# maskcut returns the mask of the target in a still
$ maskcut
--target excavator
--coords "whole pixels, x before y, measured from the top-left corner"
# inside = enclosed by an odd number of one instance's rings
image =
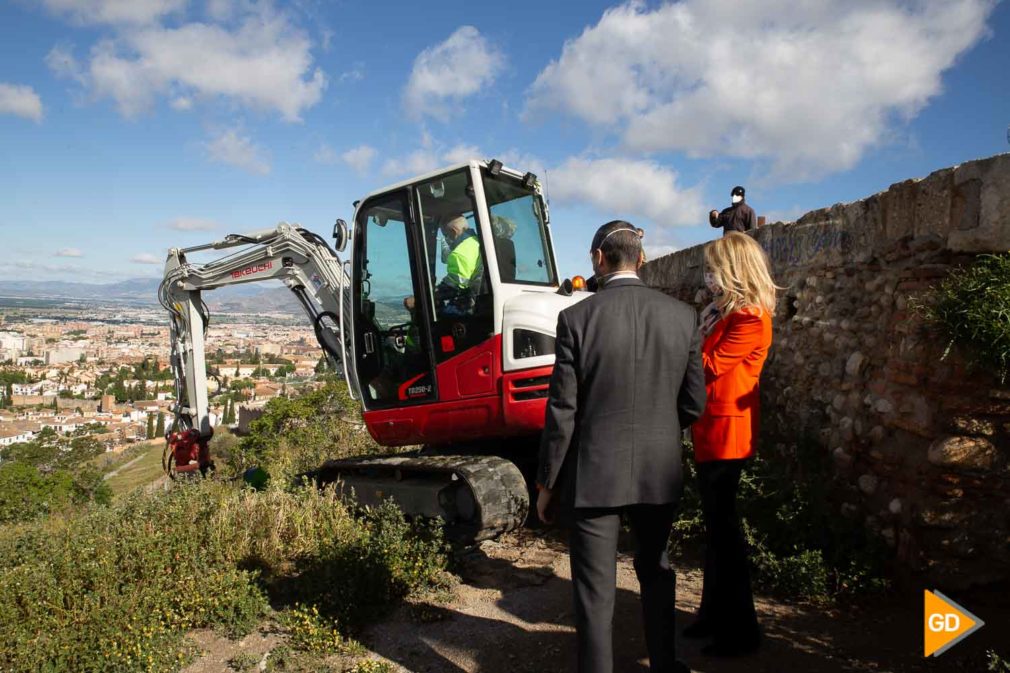
[[[532,173],[513,170],[494,159],[467,161],[381,189],[355,202],[351,227],[339,218],[333,228],[333,243],[298,225],[282,223],[271,229],[230,235],[212,243],[168,251],[159,300],[170,316],[171,362],[176,384],[173,423],[167,436],[165,466],[170,475],[207,471],[213,466],[208,443],[213,434],[208,398],[205,338],[210,315],[201,293],[226,286],[273,280],[282,282],[299,301],[329,362],[341,371],[373,440],[383,447],[421,446],[419,452],[326,461],[312,476],[318,484],[338,482],[364,506],[391,498],[410,516],[441,517],[449,537],[463,542],[487,539],[521,526],[528,515],[532,480],[554,358],[555,330],[559,311],[589,296],[584,278],[559,279],[547,205],[539,179]],[[189,262],[187,255],[228,250],[226,256],[204,263]],[[349,258],[339,257],[351,243]]]

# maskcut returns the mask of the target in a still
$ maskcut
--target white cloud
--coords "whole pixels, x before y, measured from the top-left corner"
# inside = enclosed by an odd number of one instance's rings
[[[181,11],[189,0],[43,0],[42,4],[53,13],[83,24],[149,24],[171,14]]]
[[[270,172],[270,165],[261,148],[252,142],[249,136],[240,135],[234,128],[225,131],[209,142],[204,145],[211,160],[219,163],[223,163],[235,166],[254,174],[265,175]]]
[[[81,250],[77,248],[70,247],[58,250],[55,254],[55,256],[60,257],[70,257],[75,258],[84,256]]]
[[[443,118],[451,117],[454,110],[459,108],[463,100],[491,84],[504,66],[504,58],[474,26],[462,26],[443,42],[424,50],[416,57],[404,94],[405,101],[410,115],[418,119],[426,115]]]
[[[340,74],[339,79],[340,82],[356,82],[364,79],[364,65],[359,62],[353,64],[352,68]]]
[[[667,255],[671,254],[680,250],[678,246],[666,244],[651,245],[643,242],[643,247],[647,260],[654,260]],[[646,231],[646,241],[648,238],[650,232]]]
[[[0,83],[0,114],[11,114],[40,123],[43,116],[43,107],[41,99],[31,86]]]
[[[434,170],[444,163],[437,152],[429,148],[421,148],[401,157],[392,158],[383,163],[382,173],[389,177],[406,177],[426,173]]]
[[[168,228],[179,231],[212,231],[218,228],[218,223],[212,220],[200,218],[184,217],[180,217],[173,220],[167,224]]]
[[[82,85],[87,83],[86,75],[81,66],[73,54],[72,47],[63,45],[56,45],[48,53],[44,60],[47,66],[56,76],[75,80]]]
[[[162,264],[165,260],[149,253],[138,253],[130,258],[131,262],[140,264],[151,265]]]
[[[340,156],[341,160],[360,174],[367,172],[373,161],[377,153],[375,149],[368,145],[361,145],[343,152]]]
[[[481,151],[477,146],[471,145],[459,144],[446,151],[443,155],[444,160],[448,163],[459,163],[473,159],[479,159],[483,157]]]
[[[638,151],[678,150],[693,156],[721,155],[769,159],[778,177],[803,179],[850,168],[871,148],[886,139],[896,121],[916,115],[942,88],[941,75],[966,51],[986,35],[986,22],[995,4],[992,0],[838,0],[798,3],[791,0],[684,0],[651,8],[636,0],[607,10],[599,22],[565,44],[560,57],[541,72],[528,93],[525,116],[533,116],[545,110],[562,110],[597,126],[617,130],[628,148]]]
[[[679,185],[676,172],[653,161],[618,158],[592,159],[573,157],[549,172],[551,198],[563,202],[592,205],[607,217],[627,219],[634,222],[638,218],[645,218],[661,229],[665,227],[698,224],[707,218],[698,187],[684,188]]]
[[[196,99],[225,98],[256,109],[277,111],[285,121],[300,121],[302,113],[320,100],[328,80],[321,69],[313,67],[312,44],[304,32],[295,27],[286,15],[272,10],[269,5],[258,5],[227,25],[193,22],[170,26],[157,24],[123,27],[115,37],[101,40],[93,46],[87,64],[79,65],[67,49],[57,46],[45,60],[55,74],[72,77],[86,86],[94,96],[113,98],[124,117],[133,117],[150,108],[159,97],[168,96],[173,107],[188,111]]]
[[[313,159],[318,163],[325,164],[334,164],[337,160],[337,154],[327,143],[321,143],[313,155]]]

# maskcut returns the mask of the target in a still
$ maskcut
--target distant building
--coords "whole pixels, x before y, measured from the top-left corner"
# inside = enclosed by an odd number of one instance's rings
[[[0,446],[9,446],[13,444],[28,442],[32,440],[34,432],[23,430],[8,430],[0,429]]]
[[[84,348],[62,348],[49,350],[45,354],[45,362],[50,365],[70,363],[78,361],[84,353]]]

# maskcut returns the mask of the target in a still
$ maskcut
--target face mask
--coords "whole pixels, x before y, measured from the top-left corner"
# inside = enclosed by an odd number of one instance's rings
[[[722,288],[718,284],[716,280],[715,275],[710,272],[704,272],[704,282],[709,291],[715,296],[722,294]]]
[[[742,201],[743,197],[739,195],[733,195],[731,198],[731,203],[736,204]]]

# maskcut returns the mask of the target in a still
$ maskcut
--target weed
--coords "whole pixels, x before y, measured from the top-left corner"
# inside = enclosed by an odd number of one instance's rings
[[[230,669],[240,673],[247,673],[256,669],[261,661],[262,657],[256,655],[251,653],[243,652],[229,659],[227,663]]]
[[[992,673],[1010,673],[1010,661],[1002,657],[993,650],[989,650],[986,652],[987,662],[987,670]]]
[[[1004,383],[1010,371],[1010,254],[982,255],[971,265],[953,271],[924,297],[913,300],[912,308],[941,331],[948,344],[945,357],[953,344],[961,347],[972,365],[981,370],[994,371]]]
[[[390,663],[382,661],[369,659],[357,662],[351,668],[345,669],[344,673],[393,673],[394,669]]]
[[[845,595],[885,590],[889,583],[883,578],[884,547],[861,527],[837,516],[822,485],[829,480],[830,469],[822,455],[812,444],[802,443],[792,452],[764,445],[742,473],[737,503],[757,587],[779,596],[826,602]],[[705,532],[693,459],[686,459],[685,490],[672,538],[671,549],[676,555],[685,556],[701,545]],[[690,454],[690,444],[684,450]]]

